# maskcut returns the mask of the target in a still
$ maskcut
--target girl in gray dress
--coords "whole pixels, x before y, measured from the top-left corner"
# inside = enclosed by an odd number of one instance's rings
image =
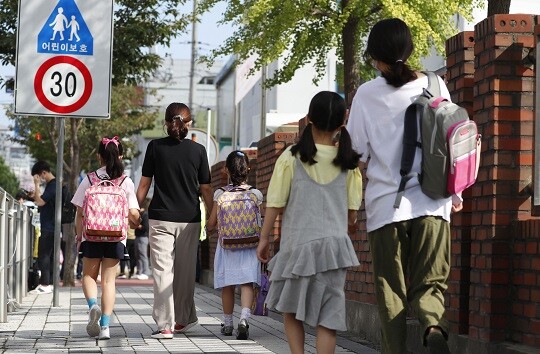
[[[352,149],[350,137],[344,127],[346,116],[346,106],[342,97],[333,92],[324,91],[315,95],[311,101],[307,118],[309,122],[298,143],[284,152],[276,163],[268,190],[266,213],[257,253],[258,258],[265,263],[269,260],[269,240],[277,215],[283,210],[280,250],[269,263],[271,285],[267,297],[267,307],[284,313],[285,330],[292,354],[304,353],[304,323],[317,328],[317,353],[334,353],[336,344],[336,330],[346,330],[344,287],[347,267],[360,265],[348,234],[347,224],[354,225],[361,198],[361,176],[357,166],[360,155]],[[336,145],[336,138],[339,133],[339,141]]]

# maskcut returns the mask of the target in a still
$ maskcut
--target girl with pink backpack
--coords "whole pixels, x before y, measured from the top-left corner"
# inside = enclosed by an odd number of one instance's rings
[[[89,317],[86,329],[88,334],[99,339],[110,339],[109,324],[115,301],[115,283],[117,267],[120,260],[130,259],[126,247],[126,237],[128,222],[133,227],[138,226],[140,222],[139,207],[135,193],[134,184],[131,179],[123,174],[124,168],[122,161],[123,147],[117,135],[112,138],[104,137],[100,142],[98,148],[98,155],[101,167],[97,170],[89,173],[81,182],[71,201],[77,208],[77,213],[75,221],[79,255],[83,260],[83,268],[82,287],[89,309]],[[101,306],[97,303],[98,292],[97,279],[101,267],[101,285],[102,291]]]

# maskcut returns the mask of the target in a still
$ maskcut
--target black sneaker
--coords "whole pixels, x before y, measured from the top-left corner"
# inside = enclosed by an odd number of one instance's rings
[[[233,332],[233,327],[232,325],[226,326],[225,324],[221,324],[221,334],[225,336],[232,336]]]
[[[440,332],[435,331],[428,334],[426,341],[427,347],[430,354],[451,354],[449,349],[448,344],[443,334]]]
[[[247,340],[249,336],[249,326],[246,319],[241,319],[238,325],[236,333],[236,339],[241,340]]]

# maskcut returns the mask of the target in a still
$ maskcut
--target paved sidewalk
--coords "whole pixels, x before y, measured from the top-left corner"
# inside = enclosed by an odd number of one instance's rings
[[[0,353],[110,353],[124,352],[133,353],[272,353],[290,353],[280,316],[275,313],[268,317],[252,316],[250,322],[250,340],[237,340],[233,337],[225,337],[220,334],[221,300],[212,289],[201,286],[196,288],[195,300],[200,324],[186,333],[177,335],[171,340],[158,340],[150,338],[150,334],[156,327],[151,315],[153,298],[152,286],[148,284],[122,286],[118,283],[116,304],[110,327],[111,339],[101,341],[88,337],[86,330],[88,308],[80,287],[60,288],[59,295],[59,307],[52,307],[53,294],[29,295],[24,298],[19,310],[8,313],[8,323],[0,323]],[[360,344],[338,336],[338,347],[335,353],[350,353],[373,354],[378,352]],[[315,353],[315,336],[306,333],[305,353]],[[235,315],[239,315],[240,307],[235,305]],[[240,320],[236,316],[235,325]]]

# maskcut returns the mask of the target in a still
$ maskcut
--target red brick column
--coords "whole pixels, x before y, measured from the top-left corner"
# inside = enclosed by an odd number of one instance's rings
[[[486,342],[501,341],[509,338],[515,329],[512,319],[512,301],[516,295],[512,283],[512,248],[516,231],[513,222],[531,218],[531,196],[521,192],[529,185],[532,176],[533,120],[533,101],[534,79],[532,71],[523,65],[522,58],[534,44],[533,27],[536,16],[520,14],[495,15],[475,25],[475,49],[474,118],[483,134],[482,161],[478,181],[472,188],[471,253],[469,317],[469,338]]]
[[[451,333],[467,334],[469,325],[469,291],[470,259],[472,207],[472,189],[468,189],[463,193],[464,203],[464,210],[452,216],[451,272],[448,282],[448,289],[446,293],[447,318],[451,323]],[[447,65],[446,79],[448,88],[451,94],[452,101],[467,109],[469,116],[473,117],[474,56],[474,31],[466,31],[449,38],[446,43]]]
[[[274,166],[278,158],[285,149],[296,141],[297,133],[293,133],[277,132],[279,133],[274,133],[262,139],[258,143],[258,150],[257,163],[256,182],[257,188],[263,193],[265,200],[261,207],[261,213],[264,218],[268,187],[274,168]],[[274,233],[274,242],[270,242],[270,255],[274,255],[274,249],[279,247],[281,217],[278,217],[275,224]]]

